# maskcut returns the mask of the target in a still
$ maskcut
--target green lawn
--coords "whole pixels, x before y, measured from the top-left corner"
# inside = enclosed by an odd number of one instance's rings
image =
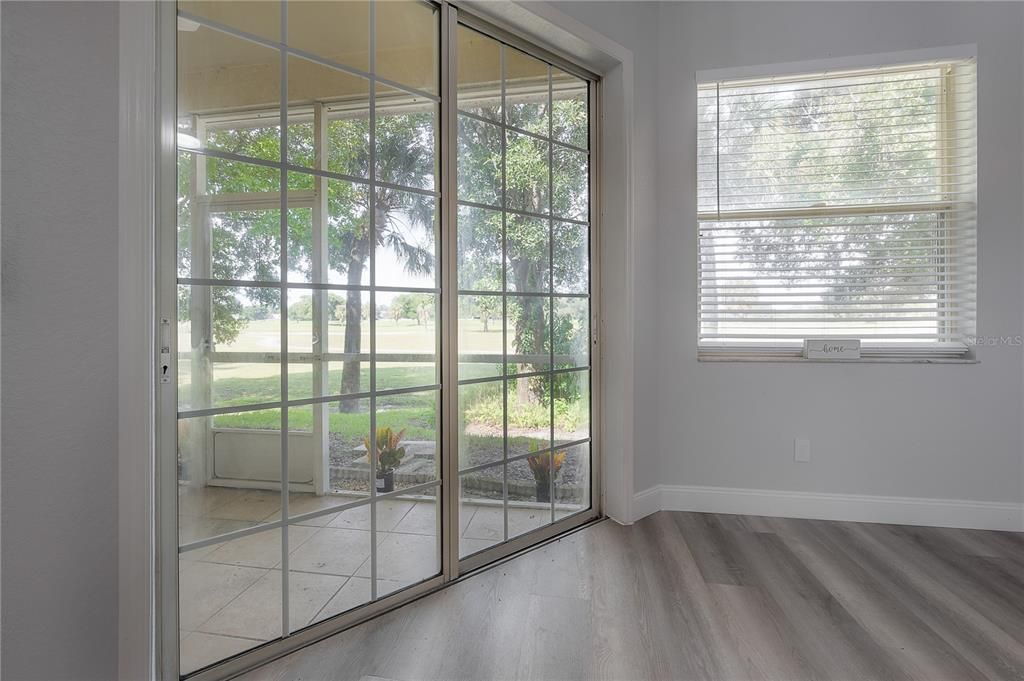
[[[216,363],[213,368],[213,403],[217,406],[239,406],[280,400],[279,364],[271,363]],[[462,387],[461,394],[463,427],[475,434],[463,436],[466,450],[488,450],[501,446],[503,398],[495,383]],[[433,440],[437,431],[436,391],[428,391],[377,397],[377,425],[406,429],[406,439]],[[377,348],[379,352],[435,353],[435,325],[417,325],[414,320],[377,320]],[[376,386],[379,391],[426,386],[439,383],[434,363],[381,363],[377,365]],[[233,344],[217,346],[217,352],[255,352],[276,353],[279,349],[280,320],[250,321]],[[369,399],[361,399],[353,410],[342,412],[337,402],[329,405],[330,431],[356,446],[369,431]],[[461,320],[460,347],[463,352],[500,356],[502,343],[500,323],[492,320],[486,332],[478,319]],[[527,430],[545,430],[550,419],[548,402],[518,402],[514,383],[509,390],[509,427]],[[214,426],[224,428],[280,429],[279,408],[215,416]],[[586,425],[587,404],[579,399],[555,401],[555,431],[574,432]],[[289,398],[300,399],[313,397],[312,365],[296,364],[289,368]],[[310,322],[289,321],[289,351],[310,353],[312,335]],[[289,429],[312,430],[313,406],[289,408]],[[460,376],[499,376],[501,367],[492,363],[463,364]],[[189,407],[190,366],[186,358],[180,365],[179,395],[183,408]],[[344,323],[331,322],[328,349],[340,352],[344,341]],[[341,392],[341,362],[328,366],[328,392]],[[368,362],[362,363],[360,391],[369,391],[370,367]],[[188,348],[188,326],[179,327],[181,347]],[[363,347],[369,349],[369,324],[364,322],[362,332]],[[512,436],[511,440],[526,447],[530,438]]]

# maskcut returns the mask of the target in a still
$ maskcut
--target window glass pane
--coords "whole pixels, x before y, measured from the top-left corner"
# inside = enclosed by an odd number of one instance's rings
[[[387,311],[376,320],[377,390],[387,390],[434,385],[439,381],[438,372],[437,349],[439,300],[437,294],[414,292],[403,293],[379,292],[377,296],[378,309]]]
[[[554,293],[587,293],[589,289],[589,259],[588,226],[578,224],[555,222],[553,226],[553,265]]]
[[[555,421],[554,422],[554,440],[556,445],[582,440],[590,437],[590,371],[582,371],[562,372],[554,374],[553,379]]]
[[[506,501],[508,520],[508,535],[510,539],[551,523],[551,497],[550,480],[551,452],[543,452],[508,463],[508,497]]]
[[[279,290],[274,288],[183,285],[178,287],[179,410],[186,410],[271,402],[280,399],[280,322],[274,318],[280,313]]]
[[[431,195],[382,187],[377,187],[375,191],[374,211],[377,218],[377,243],[374,284],[378,286],[436,288],[436,264],[437,216],[435,212],[436,199]]]
[[[267,160],[280,161],[280,51],[203,26],[179,22],[177,37],[177,100],[179,125],[179,145],[183,147],[208,147]],[[196,123],[195,116],[212,111],[234,111],[238,113],[205,118]]]
[[[326,166],[328,170],[358,177],[366,177],[369,139],[368,131],[369,83],[367,79],[299,57],[288,55],[289,143],[289,162],[312,168],[317,160],[313,106],[324,106],[323,116],[328,120],[325,131],[327,152]]]
[[[587,83],[556,68],[552,68],[553,110],[553,139],[559,142],[586,149],[589,145],[589,133],[588,88]]]
[[[550,369],[550,308],[550,299],[543,296],[524,296],[509,296],[506,303],[506,365],[508,374],[531,373]]]
[[[507,124],[540,135],[549,136],[549,68],[547,64],[507,45],[504,49],[505,55],[505,107]]]
[[[394,592],[422,581],[441,572],[438,529],[440,520],[437,487],[418,494],[406,497],[411,507],[392,531],[379,532],[376,572],[379,597]],[[358,576],[369,576],[371,567],[365,563],[359,571]]]
[[[458,150],[458,200],[494,206],[500,206],[502,202],[502,176],[501,127],[461,115],[458,121],[459,127]]]
[[[458,109],[501,122],[501,46],[498,42],[460,24],[457,34],[458,46]]]
[[[507,144],[506,171],[506,209],[539,214],[547,214],[549,210],[549,163],[550,143],[532,137],[509,131],[506,135]]]
[[[179,11],[200,19],[205,19],[217,24],[275,42],[280,41],[281,6],[278,2],[239,0],[228,2],[221,0],[179,0],[178,5]],[[178,24],[178,32],[193,32],[197,30],[196,23],[185,17],[179,17]]]
[[[502,375],[503,369],[503,304],[501,295],[480,295],[476,296],[460,296],[458,305],[459,323],[458,345],[459,349],[459,379],[462,380]]]
[[[183,546],[233,532],[247,529],[279,519],[281,503],[279,490],[259,489],[209,485],[214,478],[236,478],[239,468],[246,467],[253,472],[264,473],[263,482],[273,479],[280,480],[280,409],[254,411],[179,419],[177,423],[178,453],[178,508],[179,544]]]
[[[375,3],[376,25],[376,74],[382,78],[426,92],[437,94],[439,75],[439,51],[438,8],[419,0],[393,0]]]
[[[507,217],[506,249],[507,259],[506,286],[508,290],[522,293],[533,292],[545,292],[550,290],[550,261],[549,238],[550,222],[546,219],[512,214]]]
[[[313,54],[322,59],[365,72],[369,72],[370,3],[362,0],[334,0],[327,2],[320,0],[287,0],[286,4],[288,15],[288,46]]]
[[[484,291],[501,291],[502,287],[502,217],[500,212],[468,206],[460,206],[458,212],[458,285],[461,290]]]
[[[555,520],[590,508],[590,459],[591,447],[589,443],[579,445],[558,450],[556,457],[562,456],[560,466],[556,466],[558,473],[555,477]]]
[[[546,375],[509,379],[508,384],[507,432],[508,436],[507,454],[511,457],[548,449],[551,445],[551,377]]]
[[[584,367],[589,365],[589,300],[585,298],[573,297],[574,298],[554,297],[554,342],[555,368],[563,368]]]
[[[554,145],[553,150],[553,160],[552,177],[554,193],[553,202],[553,212],[555,216],[575,220],[586,221],[589,216],[588,166],[590,157],[585,153]]]
[[[460,557],[464,557],[481,551],[504,541],[504,525],[503,490],[505,465],[500,463],[498,465],[459,475],[460,511],[460,530],[459,545]]]
[[[427,483],[439,479],[438,438],[437,426],[440,394],[437,390],[378,396],[377,401],[376,425],[377,429],[377,476],[376,483],[378,493],[386,493]]]
[[[381,182],[423,189],[433,189],[438,166],[435,142],[439,115],[438,105],[424,98],[420,98],[377,84],[376,95],[376,155],[377,177]]]
[[[460,469],[475,467],[503,460],[504,453],[504,383],[500,380],[489,382],[459,386],[459,449]]]

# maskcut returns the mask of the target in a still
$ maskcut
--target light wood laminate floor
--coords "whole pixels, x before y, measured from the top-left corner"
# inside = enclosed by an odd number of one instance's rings
[[[1024,534],[704,514],[659,512],[627,528],[605,521],[482,573],[417,602],[318,643],[243,676],[244,681],[356,681],[374,677],[396,681],[522,679],[550,680],[747,679],[923,680],[1024,679]]]

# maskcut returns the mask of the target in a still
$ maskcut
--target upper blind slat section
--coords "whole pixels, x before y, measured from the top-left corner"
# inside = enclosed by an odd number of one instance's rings
[[[975,71],[973,61],[934,63],[868,72],[823,74],[813,77],[699,84],[698,95],[698,209],[702,214],[737,210],[938,201],[952,193],[973,194],[975,119]],[[965,179],[969,187],[949,187]]]

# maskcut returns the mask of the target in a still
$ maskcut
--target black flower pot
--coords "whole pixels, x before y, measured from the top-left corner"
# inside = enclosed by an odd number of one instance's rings
[[[538,502],[543,502],[545,503],[550,502],[550,488],[549,483],[537,481],[536,484],[536,498]]]
[[[394,490],[394,470],[389,470],[387,471],[378,471],[376,475],[376,489],[377,493],[387,493]]]

